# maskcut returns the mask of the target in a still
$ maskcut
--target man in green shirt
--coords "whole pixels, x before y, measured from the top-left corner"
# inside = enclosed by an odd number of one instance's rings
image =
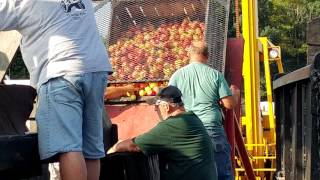
[[[195,113],[203,123],[209,134],[213,143],[215,161],[217,166],[218,176],[219,180],[234,180],[230,153],[231,149],[226,137],[222,121],[221,106],[231,110],[235,104],[235,102],[226,80],[220,72],[206,65],[208,56],[207,46],[202,42],[194,42],[190,50],[190,64],[177,70],[170,79],[169,84],[178,88],[181,92],[184,105],[186,111]]]
[[[176,180],[180,179],[187,180],[217,180],[217,175],[213,152],[212,143],[202,123],[198,117],[191,112],[185,112],[182,101],[179,89],[173,86],[168,86],[160,91],[158,96],[156,97],[155,108],[160,118],[161,122],[155,127],[148,132],[133,139],[129,139],[118,143],[111,148],[107,153],[118,152],[137,152],[142,151],[145,155],[158,154],[160,159],[165,161],[165,166],[160,166],[160,176],[161,180]]]

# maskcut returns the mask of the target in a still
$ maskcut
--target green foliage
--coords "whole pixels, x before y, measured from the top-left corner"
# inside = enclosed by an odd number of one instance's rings
[[[232,38],[236,37],[235,18],[234,0],[230,0],[230,10],[229,14],[228,29],[228,38]]]
[[[11,79],[30,79],[28,71],[23,61],[22,56],[20,50],[18,50],[15,56],[10,65],[9,69],[7,73]]]
[[[268,37],[269,40],[282,48],[282,58],[284,69],[286,73],[290,72],[302,67],[306,64],[307,53],[306,35],[307,27],[307,23],[314,18],[320,17],[320,0],[258,0],[259,28],[259,36],[264,37]],[[261,65],[261,87],[260,91],[261,99],[264,100],[266,99],[265,80],[263,70],[263,65]],[[274,74],[277,73],[276,66],[271,66],[271,71],[275,72],[270,74]]]
[[[284,66],[285,71],[289,72],[299,68],[306,64],[306,53],[307,49],[306,38],[306,31],[307,23],[312,19],[320,16],[320,1],[318,0],[258,0],[259,12],[259,28],[260,36],[264,36],[269,38],[274,44],[281,46],[282,50],[282,55]]]

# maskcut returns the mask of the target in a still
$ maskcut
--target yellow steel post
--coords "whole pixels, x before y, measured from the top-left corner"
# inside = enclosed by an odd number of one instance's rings
[[[257,0],[242,0],[242,30],[244,41],[244,55],[243,70],[245,101],[245,114],[242,118],[246,127],[246,147],[248,151],[252,156],[252,165],[258,178],[262,178],[265,176],[265,172],[275,172],[274,163],[271,168],[265,168],[264,164],[267,159],[275,163],[275,147],[270,147],[271,143],[275,143],[275,122],[274,111],[272,101],[272,90],[270,68],[269,63],[271,59],[269,57],[269,51],[268,47],[278,48],[280,52],[280,47],[275,46],[264,37],[262,38],[258,38],[258,29]],[[270,135],[264,142],[264,133],[261,119],[260,102],[260,70],[259,49],[263,55],[265,75],[268,106],[268,112],[267,121],[264,121],[266,128],[270,128]],[[283,69],[281,59],[281,53],[278,58],[273,59],[277,63],[279,72],[282,73]],[[237,175],[239,174],[240,169],[236,169]]]
[[[260,37],[259,39],[263,46],[263,58],[265,75],[266,91],[267,95],[268,109],[268,113],[269,125],[270,129],[274,129],[275,127],[275,123],[273,106],[272,89],[271,79],[270,66],[269,60],[268,43],[268,39],[265,37]],[[275,142],[275,138],[274,136],[274,141],[272,142]]]
[[[276,61],[279,73],[284,73],[284,71],[282,61],[281,53],[281,49],[279,46],[279,58],[276,59]]]
[[[259,64],[257,46],[258,29],[257,20],[257,5],[256,0],[242,0],[242,16],[243,21],[242,26],[244,41],[244,55],[243,74],[244,82],[245,104],[246,132],[247,144],[256,144],[261,143],[262,135],[261,125],[260,120],[260,113],[259,105],[260,101],[259,92],[259,88],[260,84],[259,79]],[[249,152],[253,150],[257,153],[257,148],[248,147]]]

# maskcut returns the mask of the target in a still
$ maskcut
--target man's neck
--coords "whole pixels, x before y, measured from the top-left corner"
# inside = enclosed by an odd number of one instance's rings
[[[190,57],[190,63],[194,62],[201,63],[205,63],[206,60],[205,57],[204,57],[201,55],[194,55]]]
[[[179,108],[169,114],[169,117],[179,116],[177,115],[181,114],[185,112],[185,109],[182,107]]]

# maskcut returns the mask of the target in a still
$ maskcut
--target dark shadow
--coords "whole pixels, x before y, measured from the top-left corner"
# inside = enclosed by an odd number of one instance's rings
[[[108,155],[101,160],[101,169],[100,180],[160,180],[159,161],[157,155],[146,156],[142,153],[114,153]]]
[[[314,64],[313,65],[315,69],[320,70],[320,53],[319,53],[315,56],[314,60]]]
[[[33,105],[36,94],[36,90],[30,86],[20,85],[0,85],[0,100],[1,98],[0,105],[0,135],[25,135],[23,134],[28,131],[25,124],[29,117],[33,109]]]
[[[27,178],[42,174],[42,167],[39,155],[37,134],[25,134],[27,129],[25,124],[29,117],[33,108],[33,105],[36,94],[35,89],[29,86],[19,85],[4,85],[0,84],[0,155],[0,179],[14,179]]]
[[[104,107],[102,118],[103,128],[103,135],[104,147],[106,151],[114,145],[118,140],[118,129],[116,124],[112,124],[111,120],[107,112]]]

